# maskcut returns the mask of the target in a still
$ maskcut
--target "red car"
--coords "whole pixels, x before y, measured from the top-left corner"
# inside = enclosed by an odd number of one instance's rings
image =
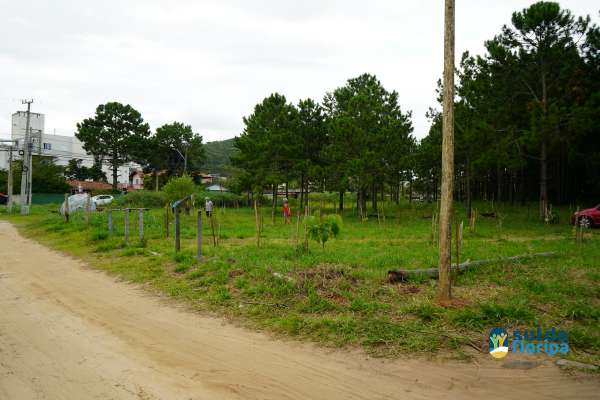
[[[571,223],[574,224],[577,222],[582,226],[586,228],[590,228],[594,226],[600,226],[600,204],[592,208],[581,210],[579,212],[575,212],[571,218]]]

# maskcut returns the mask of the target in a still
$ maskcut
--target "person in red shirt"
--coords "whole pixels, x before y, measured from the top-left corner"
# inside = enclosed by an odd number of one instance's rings
[[[291,222],[291,212],[288,201],[289,200],[285,199],[284,198],[282,211],[283,213],[284,223],[286,224],[290,224]]]

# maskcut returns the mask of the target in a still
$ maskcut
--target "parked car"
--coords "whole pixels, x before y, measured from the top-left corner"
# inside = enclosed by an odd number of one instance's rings
[[[595,207],[578,211],[573,214],[571,218],[571,224],[577,223],[586,228],[590,228],[594,226],[600,226],[600,204]]]
[[[5,193],[0,193],[0,204],[7,204],[8,202],[8,195],[4,194]]]
[[[97,206],[102,206],[106,205],[111,204],[114,199],[113,196],[109,195],[98,195],[93,197],[92,196],[92,200],[96,205]]]

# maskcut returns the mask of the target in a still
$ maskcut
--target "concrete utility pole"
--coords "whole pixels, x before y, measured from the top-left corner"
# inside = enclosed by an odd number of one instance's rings
[[[13,194],[13,146],[10,144],[8,152],[8,161],[7,194],[8,198],[7,201],[7,209],[10,214],[12,212]]]
[[[21,181],[20,204],[21,214],[25,215],[29,214],[29,210],[31,193],[30,171],[31,167],[31,153],[30,120],[30,111],[31,103],[33,103],[33,99],[29,100],[23,100],[21,104],[27,104],[27,112],[26,127],[23,150],[22,176]]]
[[[451,266],[451,230],[453,207],[454,147],[454,98],[455,18],[455,0],[445,0],[445,23],[444,46],[444,71],[443,94],[443,127],[442,160],[441,201],[439,219],[439,267],[438,300],[442,302],[450,300],[451,294],[450,270]]]

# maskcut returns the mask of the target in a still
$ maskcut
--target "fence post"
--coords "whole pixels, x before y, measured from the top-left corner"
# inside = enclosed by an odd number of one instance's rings
[[[170,229],[169,226],[169,204],[165,205],[165,214],[164,218],[165,232],[165,237],[168,238]]]
[[[125,221],[124,226],[124,231],[125,243],[128,244],[129,236],[129,208],[125,208],[127,209],[124,209],[124,217]]]
[[[179,252],[180,248],[180,211],[179,207],[175,207],[175,253]]]
[[[66,223],[67,222],[69,222],[69,195],[67,192],[65,195],[65,208],[64,213]]]
[[[202,210],[198,210],[197,213],[197,260],[200,261],[202,260]]]
[[[142,242],[143,244],[144,238],[144,209],[142,208],[138,210],[139,216],[139,234],[140,242]]]
[[[108,225],[108,231],[110,236],[112,236],[113,232],[113,224],[112,213],[112,209],[108,209],[107,211]]]
[[[90,223],[91,217],[91,195],[89,192],[86,199],[86,222],[89,226]]]

